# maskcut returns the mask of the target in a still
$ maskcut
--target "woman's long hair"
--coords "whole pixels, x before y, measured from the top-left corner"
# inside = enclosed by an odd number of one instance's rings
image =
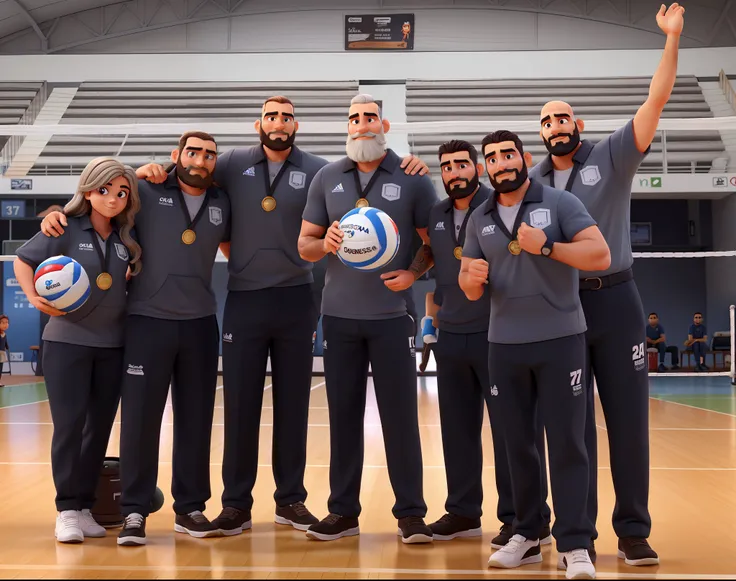
[[[132,275],[137,275],[142,268],[141,259],[142,251],[140,245],[131,237],[131,231],[134,226],[135,215],[140,211],[140,201],[135,170],[110,157],[99,157],[90,161],[82,173],[74,196],[64,209],[65,216],[76,217],[90,214],[92,210],[92,204],[85,197],[85,193],[96,190],[118,177],[122,176],[126,178],[130,187],[130,192],[125,209],[114,218],[119,228],[119,235],[123,243],[129,251]]]

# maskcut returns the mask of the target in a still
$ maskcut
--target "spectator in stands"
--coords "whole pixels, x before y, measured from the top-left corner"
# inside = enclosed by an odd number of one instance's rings
[[[665,364],[665,356],[668,351],[671,355],[672,369],[675,370],[679,369],[679,352],[677,346],[666,346],[666,340],[665,331],[663,327],[659,322],[657,313],[649,313],[648,319],[649,323],[646,330],[647,340],[647,344],[649,348],[656,348],[659,353],[659,363],[658,372],[667,372]]]
[[[709,370],[705,363],[705,356],[707,349],[707,330],[703,322],[703,314],[697,311],[694,315],[694,323],[690,326],[688,334],[688,339],[685,343],[686,348],[691,348],[696,362],[695,371],[707,371]]]
[[[9,349],[7,337],[7,331],[9,327],[9,319],[7,315],[3,314],[0,317],[0,388],[5,386],[1,383],[4,366],[4,363],[9,360]]]

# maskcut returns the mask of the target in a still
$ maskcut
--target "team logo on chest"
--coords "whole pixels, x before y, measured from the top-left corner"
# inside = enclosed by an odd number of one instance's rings
[[[584,167],[580,172],[581,180],[584,185],[589,186],[593,186],[597,184],[601,179],[600,171],[597,165],[593,165]]]
[[[115,250],[117,255],[120,260],[127,261],[129,258],[128,250],[125,245],[120,243],[114,243]]]
[[[254,166],[253,166],[249,168],[245,170],[244,170],[242,175],[252,177],[256,175]]]
[[[534,210],[530,214],[530,225],[535,228],[543,229],[550,225],[551,222],[550,211],[549,209],[539,208]]]
[[[209,211],[209,221],[215,226],[219,226],[223,222],[222,213],[222,208],[210,206],[208,209]]]
[[[401,186],[394,184],[390,183],[382,185],[382,197],[389,201],[395,201],[400,199]]]
[[[306,184],[306,173],[299,171],[291,171],[289,178],[289,185],[294,189],[300,190],[304,188]]]
[[[444,231],[445,229],[444,223],[445,222],[442,221],[438,222],[435,228],[436,231]]]

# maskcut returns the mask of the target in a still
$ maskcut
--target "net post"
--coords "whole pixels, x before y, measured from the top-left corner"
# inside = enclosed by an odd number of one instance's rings
[[[735,320],[736,306],[731,304],[730,309],[730,334],[731,332],[730,341],[730,379],[732,385],[736,385],[736,372],[735,374],[736,366],[735,362],[736,356],[736,345]]]

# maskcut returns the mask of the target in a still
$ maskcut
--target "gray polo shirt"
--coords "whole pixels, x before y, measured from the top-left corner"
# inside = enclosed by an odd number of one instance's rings
[[[632,182],[639,167],[649,151],[642,154],[636,147],[633,129],[633,119],[627,124],[596,144],[585,139],[573,157],[574,166],[565,188],[581,200],[590,214],[597,222],[609,246],[611,254],[611,265],[607,270],[595,273],[581,272],[581,277],[602,276],[616,273],[629,269],[633,263],[630,235],[630,213]],[[542,161],[530,170],[529,177],[538,179],[546,185],[554,185],[554,167],[549,154]]]
[[[53,256],[64,255],[77,261],[87,273],[91,287],[90,297],[82,307],[64,316],[51,317],[43,332],[43,340],[93,347],[114,348],[122,347],[124,343],[124,322],[126,310],[126,274],[129,263],[129,253],[126,246],[121,241],[115,225],[105,244],[105,271],[111,274],[113,283],[110,289],[103,291],[96,284],[97,277],[103,270],[95,245],[100,242],[88,216],[68,217],[68,225],[62,235],[57,238],[38,233],[17,250],[18,257],[35,270],[41,262]]]
[[[143,251],[144,268],[132,281],[128,308],[129,314],[171,320],[186,320],[206,317],[216,313],[216,303],[211,284],[213,266],[220,243],[230,241],[230,203],[226,193],[213,185],[206,193],[196,223],[192,227],[189,212],[173,170],[164,184],[153,184],[141,179],[138,183],[142,208],[136,217],[136,232]],[[189,246],[182,241],[182,233],[189,228],[196,232],[196,240]]]
[[[408,176],[400,166],[401,160],[390,148],[374,175],[365,194],[370,206],[386,212],[399,228],[400,244],[397,254],[392,261],[379,270],[367,272],[345,266],[334,254],[328,254],[328,264],[322,302],[322,314],[351,319],[376,320],[400,317],[407,313],[404,295],[387,289],[380,277],[382,273],[408,268],[413,260],[412,241],[415,229],[428,227],[430,210],[439,199],[429,176]],[[303,217],[305,221],[327,228],[334,221],[339,221],[349,211],[355,208],[361,192],[356,164],[347,157],[327,165],[318,172],[311,185]]]
[[[470,216],[491,195],[491,189],[482,183],[472,199],[460,231],[459,236],[455,236],[454,207],[452,200],[448,198],[442,200],[435,205],[431,212],[429,227],[429,233],[434,260],[434,275],[436,283],[435,301],[440,307],[437,317],[437,323],[440,330],[455,333],[470,333],[487,332],[490,312],[490,300],[487,287],[484,291],[484,296],[477,301],[469,301],[459,286],[458,278],[462,261],[454,256],[456,246],[462,247],[465,241],[467,224]]]
[[[327,164],[325,160],[294,147],[272,182],[269,173],[269,166],[262,145],[229,150],[218,159],[214,178],[229,194],[233,217],[232,240],[228,265],[229,275],[228,290],[243,291],[308,284],[313,281],[312,264],[302,259],[298,252],[298,239],[301,228],[301,220],[311,182],[318,171]],[[260,206],[263,198],[270,195],[276,199],[276,208],[269,213]]]
[[[515,256],[509,252],[508,245],[512,238],[499,216],[497,205],[496,192],[472,214],[468,224],[463,254],[467,258],[485,259],[489,264],[490,298],[491,310],[488,340],[493,343],[522,344],[549,340],[584,333],[587,328],[578,292],[579,274],[576,269],[550,258],[525,252]],[[580,201],[570,193],[543,185],[533,179],[519,210],[521,219],[531,226],[543,229],[548,238],[556,242],[569,242],[581,231],[596,224]]]

